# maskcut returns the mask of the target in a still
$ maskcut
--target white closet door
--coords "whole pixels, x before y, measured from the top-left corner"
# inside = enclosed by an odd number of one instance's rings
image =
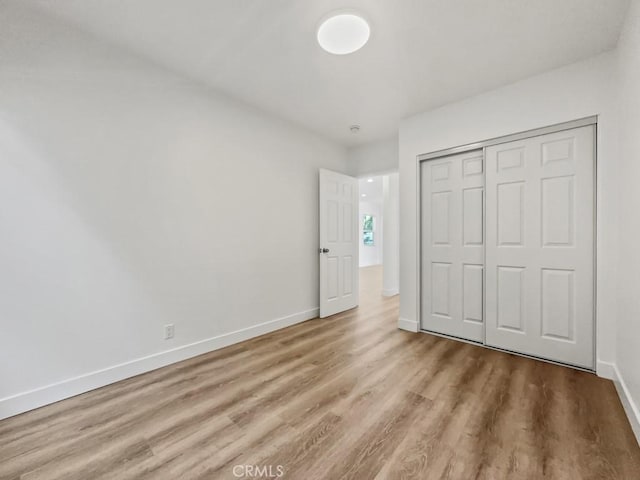
[[[483,342],[483,265],[484,261],[483,222],[484,183],[483,154],[480,150],[421,163],[421,172],[422,278],[421,325],[423,329],[450,335],[479,342]]]
[[[488,345],[588,368],[594,368],[594,126],[587,126],[486,148],[486,316],[486,341]]]

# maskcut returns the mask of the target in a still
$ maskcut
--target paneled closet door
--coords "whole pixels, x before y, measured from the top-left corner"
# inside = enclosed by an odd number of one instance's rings
[[[421,314],[421,325],[423,329],[480,342],[484,340],[483,319],[483,270],[484,256],[483,225],[484,183],[483,152],[480,150],[446,157],[421,163],[421,248],[422,252],[421,281],[422,285]]]
[[[486,341],[488,345],[592,369],[594,363],[594,126],[588,126],[489,147],[486,151]]]

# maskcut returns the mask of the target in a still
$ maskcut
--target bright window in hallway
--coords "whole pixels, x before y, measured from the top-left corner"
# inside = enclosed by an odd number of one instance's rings
[[[374,246],[374,215],[364,214],[363,217],[363,223],[362,221],[363,229],[363,244],[366,246]]]

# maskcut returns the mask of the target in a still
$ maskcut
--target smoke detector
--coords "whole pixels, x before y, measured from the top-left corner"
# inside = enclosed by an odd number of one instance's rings
[[[348,128],[350,128],[351,133],[355,134],[359,133],[360,129],[360,126],[358,125],[352,125]]]

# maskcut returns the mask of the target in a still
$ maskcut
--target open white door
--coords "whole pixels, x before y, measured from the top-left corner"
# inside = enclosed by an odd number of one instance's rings
[[[319,247],[320,263],[320,317],[323,318],[358,306],[359,294],[358,275],[359,258],[358,227],[359,223],[358,182],[355,178],[320,168],[319,177],[320,223],[319,227],[320,241]]]

